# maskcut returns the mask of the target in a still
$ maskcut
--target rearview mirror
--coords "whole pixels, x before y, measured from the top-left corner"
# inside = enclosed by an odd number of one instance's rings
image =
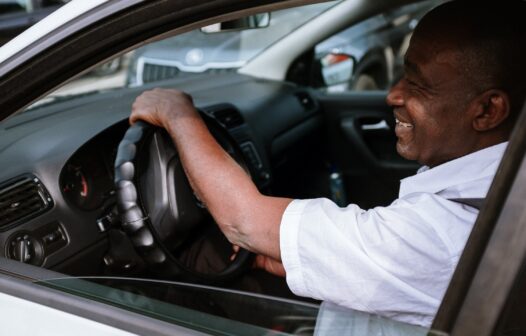
[[[339,84],[349,83],[353,75],[355,63],[354,59],[351,55],[336,53],[329,53],[322,57],[319,61],[320,63],[321,73],[325,86],[331,86]]]
[[[228,31],[240,30],[253,29],[264,28],[269,26],[270,22],[270,13],[262,13],[241,18],[229,21],[222,22],[203,27],[201,29],[202,32],[207,33],[218,33]]]

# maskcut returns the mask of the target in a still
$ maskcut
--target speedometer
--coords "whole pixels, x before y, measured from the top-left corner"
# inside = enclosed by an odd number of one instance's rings
[[[64,197],[70,202],[82,209],[90,209],[95,206],[91,191],[92,187],[92,183],[85,173],[83,172],[82,167],[71,164],[68,164],[63,171],[61,178],[61,187]]]

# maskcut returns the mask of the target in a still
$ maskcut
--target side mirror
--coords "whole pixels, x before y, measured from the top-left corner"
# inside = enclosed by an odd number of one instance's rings
[[[262,13],[241,18],[229,21],[221,22],[200,28],[203,33],[218,33],[228,31],[242,30],[251,29],[255,29],[268,27],[270,23],[270,13]]]
[[[340,84],[348,84],[352,77],[354,72],[355,63],[355,59],[351,56],[346,54],[334,53],[330,53],[325,55],[319,60],[320,64],[322,78],[325,85],[329,87]]]

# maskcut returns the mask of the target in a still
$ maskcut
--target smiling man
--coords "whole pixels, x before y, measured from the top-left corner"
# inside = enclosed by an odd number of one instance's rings
[[[520,47],[515,51],[511,40],[511,36],[497,30],[489,31],[495,24],[486,27],[482,15],[471,19],[467,23],[460,15],[447,19],[448,9],[456,6],[452,4],[435,10],[424,19],[416,30],[405,58],[405,77],[390,91],[387,101],[394,109],[394,113],[397,121],[396,134],[398,138],[397,151],[404,157],[432,167],[504,141],[508,137],[521,104],[514,104],[512,109],[509,93],[505,91],[512,88],[520,89],[522,75],[514,79],[521,71],[515,67],[522,62],[519,58],[521,54]],[[485,34],[492,34],[495,36],[482,36]],[[506,16],[495,21],[502,21]],[[506,53],[510,55],[498,55]]]
[[[435,9],[422,20],[415,31],[405,58],[405,77],[388,93],[387,102],[393,107],[396,120],[397,150],[405,158],[415,160],[424,165],[417,174],[401,181],[399,197],[390,206],[364,210],[352,204],[342,209],[328,199],[293,200],[262,195],[245,173],[211,136],[187,95],[178,91],[157,89],[144,93],[135,100],[130,121],[144,120],[167,129],[175,143],[191,184],[210,211],[221,229],[232,243],[260,254],[259,264],[268,270],[286,275],[288,285],[294,293],[420,325],[430,326],[479,211],[469,199],[481,199],[485,197],[504,151],[514,123],[525,98],[526,29],[523,20],[526,11],[522,0],[496,3],[449,2]]]

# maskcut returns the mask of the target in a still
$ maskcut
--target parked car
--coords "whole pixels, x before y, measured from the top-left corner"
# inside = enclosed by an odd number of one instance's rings
[[[245,253],[216,274],[201,273],[180,258],[192,240],[210,236],[225,244],[227,261],[231,251],[187,183],[174,148],[164,132],[139,127],[128,130],[131,105],[138,93],[154,87],[179,88],[189,92],[217,139],[251,175],[255,184],[267,194],[300,198],[331,195],[330,181],[335,169],[344,179],[348,201],[367,207],[391,202],[397,195],[399,178],[414,173],[417,167],[396,154],[392,111],[385,103],[386,91],[333,93],[320,88],[321,62],[313,51],[316,45],[367,18],[406,4],[407,0],[332,1],[326,8],[255,55],[236,71],[222,74],[207,73],[130,87],[123,81],[113,89],[97,90],[98,79],[89,84],[92,91],[59,97],[55,92],[94,68],[144,44],[216,22],[266,12],[277,17],[276,10],[309,4],[313,1],[198,0],[188,1],[73,0],[0,49],[0,276],[0,298],[2,333],[13,335],[187,335],[275,335],[292,334],[465,335],[522,334],[524,267],[526,231],[524,217],[526,111],[521,115],[501,165],[431,329],[347,309],[338,309],[291,295],[282,279],[245,269],[251,262]],[[139,199],[131,196],[128,203],[148,211],[134,222],[144,224],[130,229],[117,211],[116,161],[137,154],[141,158],[129,165]],[[242,275],[261,278],[261,293],[243,291]],[[350,64],[337,58],[326,66]]]
[[[45,17],[68,1],[69,0],[2,0],[0,3],[0,45],[5,43],[40,20]]]

